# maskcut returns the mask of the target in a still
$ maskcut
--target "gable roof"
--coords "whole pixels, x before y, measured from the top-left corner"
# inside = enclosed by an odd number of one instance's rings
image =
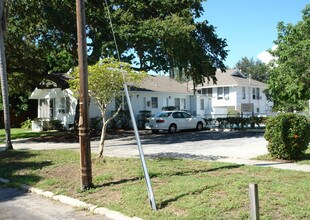
[[[238,86],[250,86],[255,87],[266,88],[267,86],[266,84],[253,79],[248,78],[242,73],[238,70],[236,69],[231,69],[224,72],[217,70],[215,75],[217,79],[217,81],[215,85],[211,80],[209,83],[207,78],[205,78],[205,82],[204,85],[200,84],[196,86],[196,89],[203,88],[219,87]],[[191,81],[189,82],[188,83],[188,87],[193,90],[193,82]]]
[[[188,94],[192,94],[192,92],[191,91],[187,89],[187,86],[180,83],[175,80],[170,78],[170,77],[158,75],[149,75],[148,77],[144,79],[140,85],[136,89],[139,91],[145,91],[160,92],[177,93]]]

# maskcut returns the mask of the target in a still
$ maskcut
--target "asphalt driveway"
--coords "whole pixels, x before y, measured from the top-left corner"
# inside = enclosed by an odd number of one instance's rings
[[[175,134],[162,133],[157,135],[146,132],[142,132],[140,137],[145,155],[148,157],[169,156],[197,159],[201,159],[216,160],[226,158],[234,158],[247,159],[267,153],[267,142],[263,137],[263,133],[251,132],[241,132],[237,131],[227,132],[217,132],[203,131],[199,132],[193,131],[183,131]],[[104,154],[108,156],[123,157],[138,157],[139,153],[137,147],[135,137],[132,133],[127,135],[106,140]],[[48,142],[42,142],[27,140],[15,140],[13,144],[14,149],[30,149],[34,150],[55,149],[79,149],[79,143],[59,143],[50,141]],[[97,152],[99,144],[99,140],[95,140],[91,142],[92,152]]]

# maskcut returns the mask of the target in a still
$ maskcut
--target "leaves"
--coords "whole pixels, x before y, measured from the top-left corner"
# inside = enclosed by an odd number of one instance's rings
[[[307,4],[303,12],[303,20],[299,22],[296,25],[290,24],[285,25],[282,21],[278,25],[278,38],[275,42],[278,46],[276,50],[271,52],[274,56],[278,57],[273,69],[272,69],[268,83],[269,87],[269,91],[275,104],[275,108],[279,110],[291,111],[294,110],[302,110],[305,106],[306,101],[310,99],[310,65],[309,67],[310,59],[310,5]]]
[[[119,62],[113,58],[107,59],[109,58],[101,60],[92,66],[89,66],[89,73],[88,77],[89,87],[89,94],[92,99],[96,101],[102,113],[110,103],[115,99],[120,96],[124,93],[123,87],[124,81],[132,86],[137,86],[142,80],[146,76],[146,72],[139,72],[132,70],[129,63]],[[72,73],[73,77],[69,82],[70,86],[75,92],[78,91],[79,86],[78,73],[78,68]]]

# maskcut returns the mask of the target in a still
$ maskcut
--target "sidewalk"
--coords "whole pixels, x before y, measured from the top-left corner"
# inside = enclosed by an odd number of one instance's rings
[[[295,163],[291,162],[281,162],[265,161],[245,159],[229,158],[223,158],[225,159],[220,159],[216,161],[222,162],[226,162],[240,164],[255,166],[264,167],[270,167],[279,169],[290,170],[306,172],[310,172],[310,165],[300,164]]]

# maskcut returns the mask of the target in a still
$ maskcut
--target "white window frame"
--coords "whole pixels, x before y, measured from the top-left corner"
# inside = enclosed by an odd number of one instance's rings
[[[244,87],[242,87],[242,99],[246,99],[246,88]]]
[[[200,99],[200,110],[205,110],[204,99]]]
[[[224,98],[223,93],[223,87],[218,87],[217,90],[217,99],[220,100]]]
[[[151,97],[151,108],[158,108],[158,97]]]

